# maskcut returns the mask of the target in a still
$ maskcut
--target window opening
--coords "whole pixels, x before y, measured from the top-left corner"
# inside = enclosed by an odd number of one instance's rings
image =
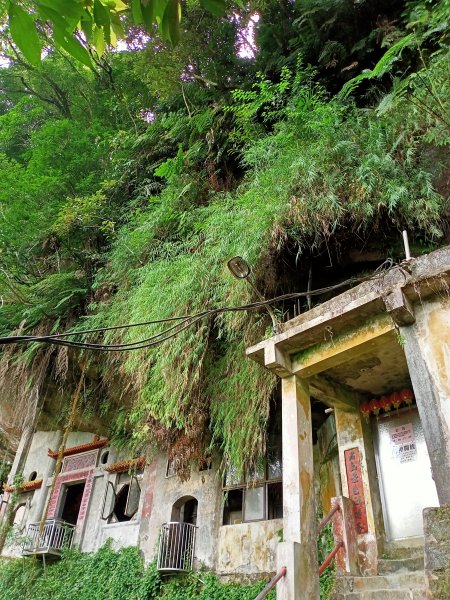
[[[172,477],[176,475],[179,464],[179,459],[173,458],[175,459],[168,459],[166,469],[166,473],[165,477],[168,478]]]
[[[37,473],[38,472],[34,471],[29,475],[28,481],[35,481],[37,477]]]
[[[277,519],[283,517],[283,503],[282,482],[275,482],[267,485],[267,519]]]
[[[107,482],[104,499],[101,518],[109,522],[126,522],[131,520],[136,516],[138,511],[141,492],[141,488],[139,482],[139,478],[142,477],[142,473],[131,475],[124,473],[119,476],[115,485],[110,481]]]
[[[81,504],[85,487],[85,481],[69,485],[65,485],[63,489],[63,498],[62,505],[60,509],[60,518],[69,524],[76,525],[81,507]]]
[[[199,462],[199,469],[198,467],[199,472],[201,472],[209,470],[212,468],[212,461],[211,457],[206,457],[206,458],[200,461]]]
[[[257,486],[255,487],[251,487],[244,490],[244,509],[243,516],[245,522],[252,521],[263,520],[266,518],[265,505],[265,486]]]
[[[109,457],[109,451],[107,451],[103,453],[101,457],[101,464],[106,465],[108,461]]]
[[[243,519],[243,489],[233,489],[226,492],[225,497],[223,525],[233,525],[242,523]]]
[[[281,401],[272,404],[267,433],[267,450],[265,456],[245,474],[239,475],[234,467],[230,465],[225,474],[224,485],[225,503],[224,501],[223,524],[228,525],[263,520],[282,518],[283,514],[282,493],[282,426]]]

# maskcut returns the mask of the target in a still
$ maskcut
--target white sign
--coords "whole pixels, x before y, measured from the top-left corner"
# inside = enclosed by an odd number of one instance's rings
[[[394,459],[398,459],[401,463],[413,461],[417,459],[417,451],[413,427],[412,423],[407,423],[405,424],[390,428],[389,430],[392,448],[392,454]]]

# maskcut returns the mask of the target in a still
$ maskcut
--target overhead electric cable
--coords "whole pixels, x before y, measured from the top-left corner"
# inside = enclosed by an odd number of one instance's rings
[[[381,265],[377,270],[375,275],[358,278],[354,277],[334,285],[309,291],[286,294],[270,299],[242,305],[210,309],[191,315],[176,316],[163,319],[146,321],[134,323],[59,333],[45,336],[35,336],[31,335],[0,337],[0,345],[31,343],[38,343],[51,344],[87,350],[114,352],[129,351],[156,346],[174,337],[192,325],[207,317],[217,316],[222,313],[256,310],[265,306],[288,300],[296,299],[307,296],[317,296],[343,287],[381,278],[394,267],[391,260],[388,267],[384,272],[380,272]],[[177,320],[175,324],[154,335],[137,341],[119,344],[102,344],[70,340],[64,338],[126,329],[166,323],[172,323]]]

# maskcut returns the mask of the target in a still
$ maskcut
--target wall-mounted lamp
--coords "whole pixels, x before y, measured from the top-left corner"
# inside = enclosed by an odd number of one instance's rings
[[[230,259],[227,263],[228,268],[234,277],[238,279],[245,279],[252,288],[257,296],[262,302],[266,302],[266,300],[256,287],[251,277],[251,269],[248,263],[241,256],[237,256]],[[279,325],[273,310],[269,304],[264,304],[271,318],[273,330],[275,334],[279,332]]]

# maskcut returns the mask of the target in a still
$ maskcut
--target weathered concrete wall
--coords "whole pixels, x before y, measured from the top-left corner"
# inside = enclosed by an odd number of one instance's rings
[[[121,460],[125,460],[130,457],[126,454],[110,446],[102,449],[99,455],[99,462],[94,474],[94,482],[80,546],[81,551],[93,552],[102,547],[107,540],[111,540],[114,548],[137,545],[140,525],[141,512],[144,490],[142,489],[139,508],[134,518],[127,522],[109,523],[101,518],[102,509],[107,482],[110,481],[115,485],[119,477],[119,474],[109,474],[106,470],[107,466]],[[108,451],[108,459],[105,464],[101,464],[101,456]]]
[[[450,341],[450,298],[439,298],[415,305],[416,324],[401,328],[401,333],[405,341],[404,346],[419,413],[424,428],[424,432],[439,500],[441,504],[450,504]]]
[[[181,482],[177,476],[165,478],[167,462],[166,456],[159,455],[149,467],[146,481],[147,485],[143,500],[144,516],[141,520],[141,526],[139,536],[139,545],[148,561],[155,557],[158,537],[161,525],[171,520],[172,510],[173,505],[181,498],[187,496],[195,498],[198,502],[196,549],[195,553],[197,562],[212,568],[216,565],[218,531],[222,518],[222,486],[213,461],[213,468],[206,471],[198,472],[193,469],[189,481]],[[148,493],[151,487],[153,492]]]
[[[423,511],[424,521],[425,549],[425,572],[427,587],[427,600],[448,600],[450,597],[450,505],[438,508],[428,508]]]
[[[254,576],[258,576],[275,573],[276,567],[276,556],[278,543],[282,540],[283,528],[283,519],[273,519],[275,520],[220,526],[218,534],[218,557],[216,570],[219,575],[236,576],[250,579]]]
[[[36,472],[37,476],[36,479],[42,479],[46,473],[48,465],[55,464],[55,461],[47,455],[48,448],[54,450],[58,444],[60,436],[58,432],[54,431],[52,432],[38,431],[34,433],[30,448],[25,463],[23,470],[23,477],[25,481],[28,481],[32,472]]]
[[[131,521],[119,523],[108,523],[100,518],[107,482],[115,483],[120,475],[106,472],[107,465],[130,457],[109,446],[98,450],[98,462],[93,472],[93,483],[84,521],[78,523],[74,541],[82,551],[96,551],[110,538],[114,548],[135,545],[139,546],[148,562],[155,558],[159,533],[162,524],[171,520],[173,505],[182,498],[194,498],[198,500],[196,551],[196,568],[202,565],[217,570],[221,575],[242,578],[260,577],[276,570],[276,551],[283,524],[282,519],[222,527],[223,496],[222,483],[217,473],[218,460],[213,461],[213,469],[200,472],[193,470],[189,480],[183,483],[175,476],[166,478],[167,458],[160,454],[146,467],[141,481],[141,497],[138,511]],[[24,534],[29,523],[39,522],[52,484],[52,474],[56,461],[47,456],[48,449],[57,450],[62,432],[47,432],[39,431],[34,434],[24,471],[26,480],[33,471],[37,471],[37,479],[45,479],[42,489],[21,495],[20,502],[28,501],[25,513],[21,518],[22,532]],[[67,448],[92,441],[93,433],[74,432],[69,435]],[[6,551],[11,555],[20,555],[20,545]],[[100,457],[109,452],[107,462],[103,464]]]

